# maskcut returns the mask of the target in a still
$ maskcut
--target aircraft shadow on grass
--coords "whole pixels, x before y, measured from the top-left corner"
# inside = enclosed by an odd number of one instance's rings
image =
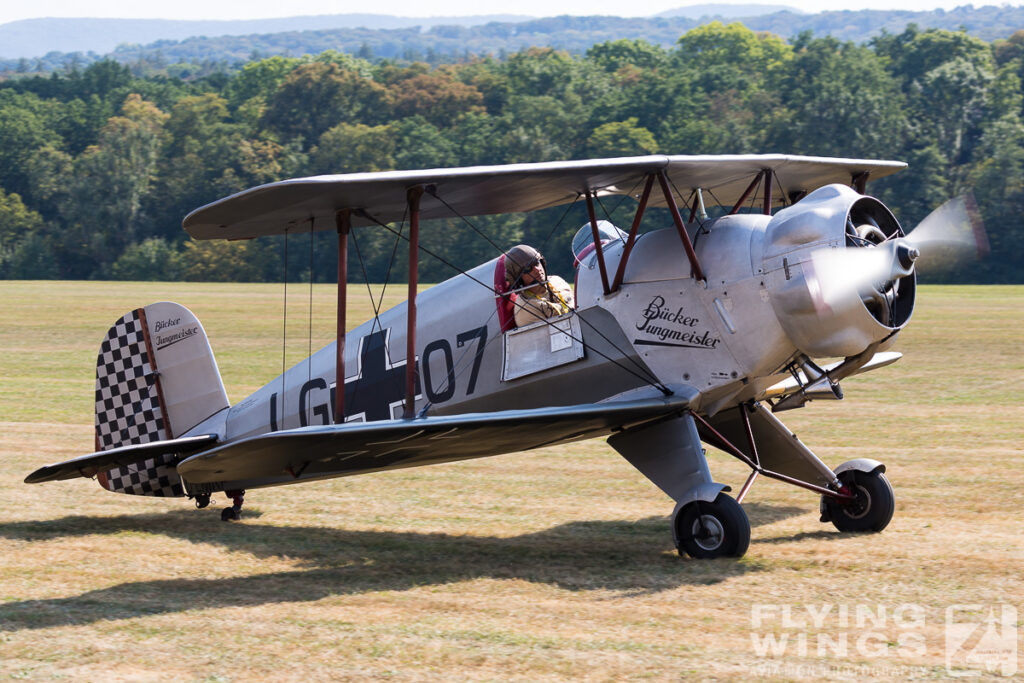
[[[0,632],[83,624],[198,609],[260,605],[273,602],[309,602],[335,595],[402,590],[482,578],[517,579],[550,584],[571,591],[610,590],[626,595],[651,594],[688,585],[710,585],[760,568],[755,563],[724,559],[687,561],[667,552],[669,519],[657,516],[636,521],[577,521],[534,533],[505,538],[390,531],[350,531],[335,528],[271,526],[252,522],[260,513],[251,509],[243,522],[226,525],[212,516],[183,511],[102,518],[73,516],[52,520],[0,524],[0,537],[32,541],[131,531],[158,534],[267,558],[284,557],[300,561],[300,569],[251,576],[224,578],[160,579],[122,584],[69,597],[11,602],[0,606]],[[754,527],[805,513],[803,508],[754,504],[744,505]]]

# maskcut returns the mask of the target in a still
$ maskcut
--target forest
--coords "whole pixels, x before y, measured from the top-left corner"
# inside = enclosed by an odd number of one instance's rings
[[[789,41],[736,24],[711,23],[686,31],[671,48],[626,38],[598,43],[579,55],[544,47],[436,64],[327,51],[301,57],[272,56],[204,75],[156,73],[143,76],[110,59],[46,76],[12,76],[0,81],[0,277],[8,279],[83,279],[243,281],[334,279],[336,265],[331,232],[237,242],[192,242],[180,227],[190,210],[248,187],[285,178],[320,174],[590,158],[647,154],[783,153],[904,160],[910,168],[867,187],[889,205],[908,229],[951,195],[973,189],[988,231],[992,254],[983,262],[933,276],[931,280],[989,283],[1023,282],[1024,210],[1024,30],[991,42],[960,32],[909,27],[859,44],[804,32]],[[424,259],[421,279],[437,282],[497,254],[495,246],[527,241],[544,249],[554,272],[570,271],[570,237],[586,219],[582,206],[570,206],[522,215],[433,221],[424,228],[423,246],[445,259]],[[404,280],[402,241],[383,229],[359,229],[349,270],[372,281]],[[628,225],[633,207],[630,200],[601,206],[615,223]]]

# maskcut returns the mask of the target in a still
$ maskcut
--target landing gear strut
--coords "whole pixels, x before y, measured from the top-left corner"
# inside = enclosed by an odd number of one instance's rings
[[[229,521],[239,519],[244,499],[245,490],[233,490],[224,492],[232,499],[233,505],[222,509],[221,516],[222,521]]]

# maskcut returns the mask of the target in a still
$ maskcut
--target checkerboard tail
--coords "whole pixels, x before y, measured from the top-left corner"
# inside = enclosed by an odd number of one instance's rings
[[[97,360],[96,379],[96,450],[103,451],[123,446],[171,439],[185,435],[207,418],[228,407],[227,397],[203,327],[188,309],[170,302],[161,302],[128,312],[109,329],[101,345]],[[104,489],[125,494],[167,497],[185,496],[173,454],[166,454],[100,473],[97,478]]]

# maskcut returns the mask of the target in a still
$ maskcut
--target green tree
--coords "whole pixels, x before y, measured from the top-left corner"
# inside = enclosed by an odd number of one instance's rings
[[[988,44],[963,32],[957,32],[935,29],[920,31],[915,24],[910,24],[903,33],[895,35],[884,32],[870,42],[876,53],[888,62],[891,72],[901,78],[905,91],[928,73],[952,60],[963,59],[981,66],[987,66],[992,58],[992,51]]]
[[[416,116],[395,121],[389,125],[394,141],[394,153],[395,167],[399,169],[417,169],[450,167],[456,165],[458,160],[454,146],[439,129],[421,117]]]
[[[980,265],[971,264],[961,269],[957,276],[963,281],[984,281],[1002,283],[1022,282],[1020,254],[1024,252],[1024,225],[1020,222],[1024,211],[1024,127],[1018,117],[1010,115],[996,122],[986,130],[980,142],[979,157],[981,161],[974,166],[969,175],[969,184],[973,187],[986,227],[992,255]]]
[[[695,81],[704,92],[734,89],[741,91],[762,86],[792,55],[792,49],[781,39],[769,33],[755,33],[738,22],[725,25],[718,21],[707,24],[690,30],[679,39],[675,57],[678,64],[695,74]]]
[[[330,128],[342,122],[374,124],[386,119],[390,104],[387,90],[379,84],[353,71],[344,71],[333,62],[304,64],[293,70],[270,99],[261,119],[261,124],[281,135],[284,140],[303,139],[308,147]]]
[[[111,118],[101,133],[98,144],[89,148],[75,160],[73,179],[64,209],[71,230],[77,239],[71,240],[72,253],[65,253],[67,261],[76,263],[75,275],[80,276],[103,273],[124,249],[137,240],[142,202],[154,179],[165,122],[168,116],[151,103],[134,94],[125,99],[121,116]]]
[[[982,124],[987,117],[989,101],[988,88],[994,77],[994,73],[982,64],[957,57],[924,74],[915,82],[914,95],[916,113],[915,122],[920,128],[919,136],[926,136],[936,142],[954,164],[966,164],[982,130]]]
[[[263,265],[258,257],[260,245],[254,245],[252,241],[234,242],[220,240],[186,241],[179,260],[181,276],[186,281],[231,282],[259,281],[263,279],[261,269]]]
[[[251,62],[244,65],[239,72],[230,79],[226,89],[226,96],[232,109],[237,109],[247,102],[257,98],[267,102],[292,71],[302,63],[301,59],[275,56],[269,58]]]
[[[907,127],[902,108],[903,100],[897,83],[885,69],[883,64],[871,50],[829,38],[809,40],[785,69],[781,79],[782,111],[773,128],[770,145],[792,152],[829,156],[886,158],[902,146]]]
[[[559,51],[549,48],[540,48],[534,47],[512,55],[506,62],[503,69],[511,91],[520,95],[564,97],[572,87],[577,65],[567,52]]]
[[[19,245],[29,237],[40,232],[44,222],[39,214],[26,207],[19,195],[15,193],[7,193],[0,189],[0,277],[10,277],[8,272],[11,268],[11,262]]]
[[[447,135],[455,147],[459,164],[464,166],[498,164],[505,158],[504,151],[500,145],[501,123],[497,118],[481,112],[472,112],[460,117],[448,131]]]
[[[368,172],[388,170],[395,167],[396,138],[392,127],[342,123],[331,128],[322,135],[310,154],[312,170],[316,173],[331,174],[335,173]]]
[[[180,278],[180,255],[174,245],[161,238],[150,238],[128,246],[110,268],[110,276],[117,280],[148,281],[174,281]]]
[[[661,47],[642,40],[619,39],[593,45],[586,51],[586,58],[608,72],[616,72],[626,67],[634,67],[642,71],[648,71],[660,68],[668,64],[668,53]]]
[[[0,187],[9,191],[25,195],[29,189],[27,170],[28,163],[36,150],[44,145],[58,143],[59,138],[40,115],[43,104],[35,95],[21,95],[5,90],[0,90]]]
[[[574,114],[574,104],[578,106],[579,102],[570,102],[568,108],[565,100],[549,96],[514,95],[502,115],[501,127],[505,132],[500,142],[506,152],[505,163],[535,162],[573,158],[580,147],[580,118]]]
[[[429,73],[417,73],[396,81],[389,85],[389,91],[395,118],[403,118],[420,115],[434,125],[441,127],[449,125],[459,116],[463,114],[483,111],[483,95],[474,86],[466,84],[456,79],[451,70],[440,69]]]
[[[621,122],[611,122],[600,125],[591,134],[586,143],[588,156],[600,157],[636,156],[657,153],[658,145],[653,135],[648,129],[637,126],[637,119],[633,117]]]

